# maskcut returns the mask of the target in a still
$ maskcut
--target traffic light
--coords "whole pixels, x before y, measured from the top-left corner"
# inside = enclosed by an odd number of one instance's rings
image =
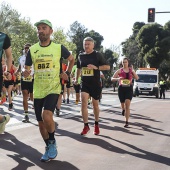
[[[148,11],[148,22],[154,22],[155,20],[155,8],[149,8]]]

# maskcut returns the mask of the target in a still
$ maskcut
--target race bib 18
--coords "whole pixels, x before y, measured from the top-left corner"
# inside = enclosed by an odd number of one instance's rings
[[[87,67],[83,67],[82,70],[82,75],[85,76],[94,76],[94,70],[92,69],[88,69]]]

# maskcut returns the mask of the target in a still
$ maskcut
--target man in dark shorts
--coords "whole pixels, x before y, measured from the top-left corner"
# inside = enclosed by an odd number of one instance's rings
[[[0,95],[1,93],[3,80],[3,76],[7,76],[5,77],[10,80],[12,76],[11,77],[10,70],[10,69],[12,65],[12,56],[11,43],[9,38],[7,34],[0,32]],[[4,132],[5,128],[5,126],[9,121],[10,120],[10,116],[8,114],[4,115],[4,116],[0,114],[0,134]],[[5,52],[7,60],[7,72],[3,73],[2,66],[2,60],[3,52]]]
[[[50,21],[46,20],[42,20],[34,24],[37,28],[37,33],[39,40],[39,42],[30,47],[26,58],[24,75],[25,77],[29,76],[30,72],[30,67],[33,63],[34,69],[34,84],[33,88],[34,102],[34,106],[35,112],[39,127],[40,132],[46,144],[45,153],[41,156],[41,161],[46,162],[53,159],[57,156],[57,150],[56,141],[54,136],[55,130],[55,123],[53,119],[53,114],[57,103],[58,97],[61,92],[61,84],[60,79],[62,78],[67,80],[70,73],[74,64],[74,57],[70,53],[63,45],[54,43],[50,39],[50,37],[53,32],[52,25]],[[66,72],[62,72],[62,58],[67,59],[68,61],[68,67]]]
[[[108,70],[111,68],[110,67],[106,62],[102,54],[94,50],[94,40],[90,37],[88,37],[84,39],[83,43],[83,47],[85,52],[79,54],[77,61],[77,74],[75,80],[75,84],[77,84],[78,79],[80,76],[80,74],[82,74],[81,91],[81,98],[82,102],[81,107],[82,114],[84,125],[83,132],[82,130],[81,135],[85,135],[89,133],[90,129],[88,123],[88,109],[87,109],[89,94],[92,98],[93,108],[95,119],[94,132],[92,132],[96,135],[100,134],[98,122],[99,122],[99,101],[101,93],[100,73],[100,70]]]

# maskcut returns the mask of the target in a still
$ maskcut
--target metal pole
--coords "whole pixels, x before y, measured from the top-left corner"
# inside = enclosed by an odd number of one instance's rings
[[[170,11],[166,11],[168,12],[154,12],[157,13],[170,13]]]

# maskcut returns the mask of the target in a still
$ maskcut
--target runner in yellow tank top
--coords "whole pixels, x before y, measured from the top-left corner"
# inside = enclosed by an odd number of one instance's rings
[[[57,156],[57,152],[56,141],[54,137],[55,128],[55,124],[53,118],[53,113],[55,109],[57,103],[58,97],[61,91],[60,78],[66,79],[67,80],[70,73],[74,64],[74,57],[70,53],[64,46],[51,42],[50,37],[53,31],[51,22],[47,20],[42,20],[34,24],[36,25],[39,39],[39,43],[36,44],[31,47],[26,59],[24,77],[28,77],[30,73],[30,67],[33,63],[34,69],[34,87],[33,91],[34,99],[34,105],[36,117],[39,125],[40,132],[46,144],[45,151],[41,158],[41,161],[46,162],[53,159]],[[67,71],[61,73],[62,69],[62,58],[69,60]]]

